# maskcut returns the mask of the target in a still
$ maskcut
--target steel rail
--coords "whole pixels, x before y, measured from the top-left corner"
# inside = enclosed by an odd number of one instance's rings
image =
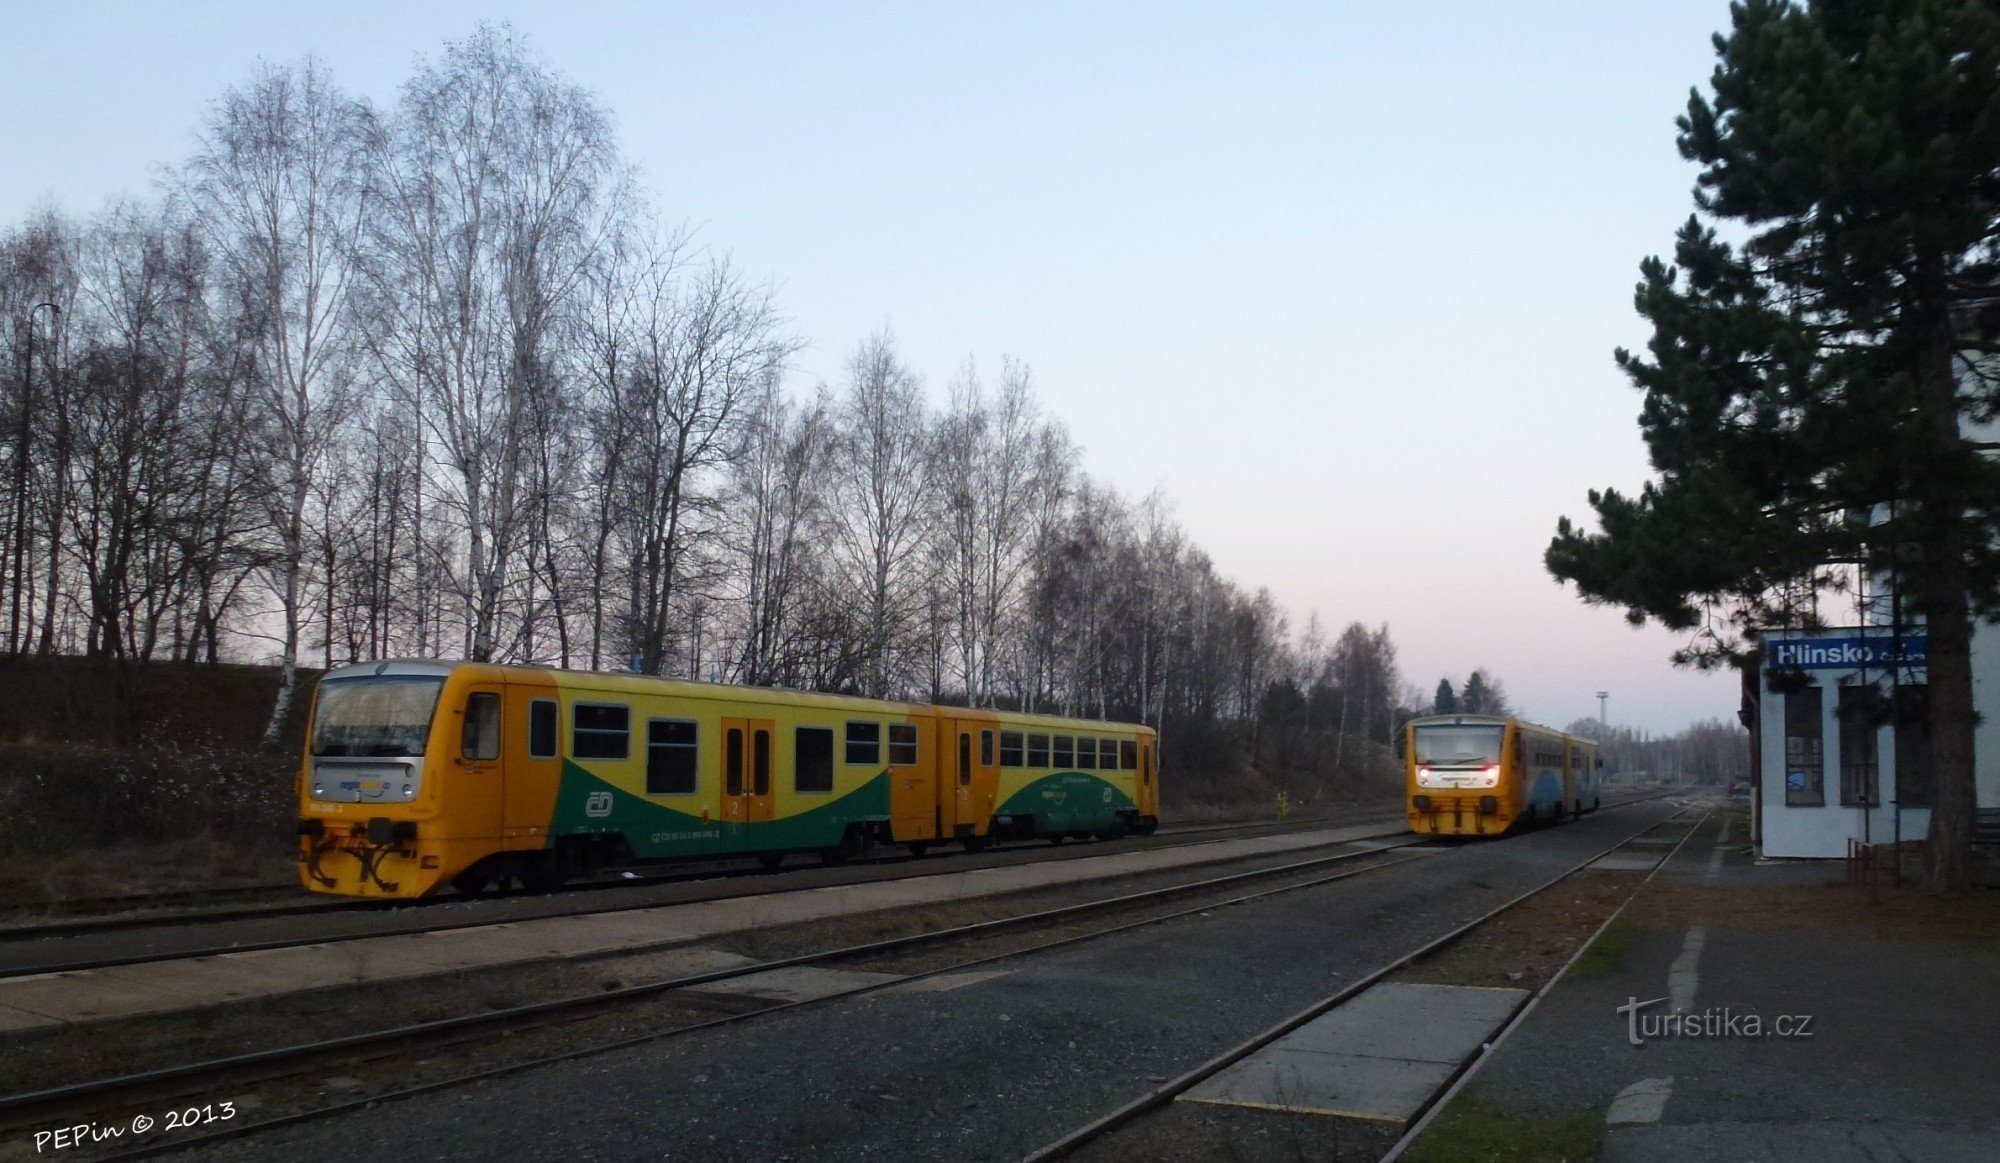
[[[672,871],[624,879],[585,881],[547,893],[499,893],[477,896],[452,895],[404,899],[331,900],[221,910],[126,917],[97,916],[24,924],[0,922],[0,949],[11,943],[86,935],[303,916],[397,911],[477,902],[499,904],[560,900],[574,895],[784,875],[839,866],[821,865],[771,869],[739,866],[750,856],[685,862]],[[1387,827],[1403,818],[1397,814],[1367,813],[1346,821],[1336,818],[1283,821],[1257,821],[1160,829],[1153,837],[1139,837],[1131,850],[1152,850],[1205,842],[1181,837],[1268,827],[1274,834],[1310,830],[1313,826]],[[1092,845],[1031,847],[1042,840],[1002,841],[986,851],[996,856],[1030,856],[1034,859],[981,867],[1086,857],[1104,851]],[[140,957],[133,961],[111,959],[32,968],[22,973],[63,972],[164,959],[210,955],[266,946],[233,945],[216,949]],[[930,859],[905,853],[855,857],[847,868],[891,868]],[[215,890],[222,897],[283,890],[287,886],[266,886],[258,888]],[[639,906],[626,904],[552,915],[570,916]],[[735,895],[746,897],[788,890],[777,884]],[[196,900],[193,894],[158,894],[159,898]],[[174,907],[166,903],[134,903],[130,908]],[[399,930],[370,932],[358,936],[396,935]],[[451,926],[435,926],[413,931],[430,931]],[[490,920],[465,922],[472,925],[494,923]],[[299,944],[352,938],[334,937]],[[134,897],[133,902],[152,901],[150,897]]]
[[[1436,1094],[1420,1108],[1416,1118],[1377,1163],[1394,1163],[1486,1064],[1501,1044],[1519,1028],[1542,1000],[1626,910],[1715,813],[1712,807],[1645,876],[1549,979],[1516,1009],[1495,1035],[1483,1043],[1477,1053],[1458,1068],[1443,1091]]]
[[[1403,842],[1293,862],[942,929],[649,982],[609,990],[304,1043],[0,1097],[0,1114],[107,1095],[146,1086],[253,1066],[273,1064],[408,1039],[516,1021],[525,1018],[597,1008],[670,991],[799,965],[879,956],[936,943],[966,938],[1219,887],[1255,878],[1264,878],[1381,855],[1426,842],[1414,837]]]
[[[339,943],[372,938],[447,931],[506,923],[517,923],[728,900],[744,900],[803,889],[773,876],[772,882],[743,890],[701,894],[684,899],[646,903],[612,902],[513,917],[464,917],[441,923],[419,921],[354,932],[246,942],[25,966],[0,973],[0,982],[12,977],[73,972],[240,953]],[[1001,849],[997,854],[1027,858],[962,867],[923,868],[909,867],[927,858],[903,856],[871,860],[853,871],[863,874],[841,884],[887,883],[924,876],[1079,859],[1125,851],[1160,851],[1218,842],[1211,840],[1187,840],[1111,850],[1093,846]],[[148,918],[134,929],[327,912],[368,911],[396,912],[415,906],[464,902],[467,898],[449,897],[397,902],[343,902],[290,909],[248,911],[242,915],[201,918]],[[652,886],[770,876],[765,870],[756,869],[659,879]],[[56,939],[54,935],[30,929],[0,930],[0,953],[15,941]],[[1407,833],[1399,821],[1378,825],[1385,830],[1350,838],[1355,841]],[[638,882],[606,882],[607,888],[638,887]],[[894,870],[879,876],[866,875],[873,867]],[[503,900],[533,902],[537,897],[510,897]],[[117,930],[118,924],[105,921],[103,928]],[[1374,823],[1357,823],[1352,827],[1376,827]]]
[[[785,1003],[478,1070],[257,1121],[217,1129],[193,1138],[159,1138],[107,1157],[115,1159],[146,1158],[264,1132],[499,1077],[864,994],[1012,958],[1021,957],[1193,915],[1422,861],[1421,856],[1407,856],[1191,907],[997,953],[801,1001]],[[580,1003],[632,997],[816,961],[861,960],[910,948],[1167,895],[1185,893],[1251,877],[1274,875],[1304,867],[1382,855],[1432,842],[1435,837],[1413,837],[1406,842],[1196,882],[898,938],[636,986],[568,1001]],[[476,1015],[300,1047],[318,1052],[368,1048],[355,1040],[386,1043],[389,1035],[424,1031],[449,1032],[445,1027],[478,1025],[564,1005],[561,999],[486,1015]],[[197,1065],[103,1081],[102,1086],[128,1081],[131,1087],[192,1077]],[[1663,797],[1654,795],[1604,805],[1607,810],[1635,805]],[[239,1068],[250,1055],[206,1064],[221,1069]],[[6,1110],[36,1095],[22,1095],[0,1100],[0,1110]],[[58,1094],[56,1087],[39,1095]]]
[[[1046,1163],[1066,1157],[1080,1148],[1149,1111],[1170,1102],[1180,1094],[1342,1004],[1389,975],[1463,937],[1503,913],[1544,892],[1642,836],[1680,817],[1689,809],[1684,807],[1607,847],[1542,883],[1357,979],[1340,990],[1105,1115],[1024,1157],[1024,1163]],[[1689,833],[1699,828],[1699,821]]]

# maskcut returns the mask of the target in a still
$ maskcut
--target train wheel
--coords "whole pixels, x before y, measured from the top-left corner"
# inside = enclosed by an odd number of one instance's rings
[[[821,856],[824,863],[830,865],[844,864],[849,860],[865,853],[870,845],[870,840],[859,826],[850,825],[844,833],[838,845],[822,851]]]
[[[519,878],[524,889],[531,893],[548,893],[559,889],[568,878],[560,866],[552,859],[535,861],[521,870]]]
[[[1063,844],[1068,837],[1063,834],[1055,834],[1046,838],[1053,846],[1059,846]]]
[[[929,849],[929,843],[922,841],[913,841],[903,845],[912,857],[923,857]]]
[[[985,836],[976,836],[970,835],[963,838],[964,850],[969,854],[974,854],[982,852],[989,846],[990,838]]]
[[[486,892],[493,884],[493,878],[487,869],[478,864],[453,877],[450,883],[457,892],[468,897],[476,897]]]
[[[777,870],[783,863],[785,854],[776,852],[766,852],[758,854],[756,858],[759,864],[767,870]]]

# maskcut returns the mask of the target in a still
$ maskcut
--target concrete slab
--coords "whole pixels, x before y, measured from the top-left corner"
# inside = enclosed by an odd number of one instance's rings
[[[0,1006],[0,1033],[12,1032],[48,1026],[63,1025],[67,1023],[59,1019]]]
[[[899,980],[900,975],[797,966],[793,966],[689,987],[687,991],[757,997],[786,1002],[799,1002],[850,992],[857,989]]]
[[[1472,1057],[1528,995],[1526,990],[1383,982],[1190,1090],[1182,1100],[1396,1122],[1409,1120],[1451,1076],[1458,1064]]]
[[[943,993],[1008,975],[1015,971],[1011,969],[988,969],[938,975],[913,981],[894,987],[888,992],[899,993]]]
[[[1630,871],[1649,871],[1661,862],[1661,854],[1614,852],[1598,859],[1588,866],[1592,869]]]
[[[1450,1078],[1453,1067],[1447,1064],[1275,1049],[1273,1047],[1229,1069],[1182,1096],[1181,1101],[1394,1122],[1405,1121]]]

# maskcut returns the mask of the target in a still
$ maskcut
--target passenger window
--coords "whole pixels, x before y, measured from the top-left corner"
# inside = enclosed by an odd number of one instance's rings
[[[881,749],[880,745],[881,727],[877,722],[849,721],[846,725],[845,750],[845,762],[850,765],[877,766],[880,761]]]
[[[1129,740],[1123,740],[1118,743],[1122,768],[1126,770],[1137,770],[1138,764],[1137,741]]]
[[[1024,756],[1024,738],[1022,732],[1003,730],[1000,734],[1000,763],[1002,767],[1017,768],[1023,766]]]
[[[572,709],[572,755],[577,758],[624,760],[629,757],[629,707],[617,704],[594,704],[578,703]]]
[[[833,733],[830,729],[815,727],[798,727],[795,732],[795,790],[804,793],[824,793],[833,791]],[[851,731],[856,724],[849,724],[849,750],[851,755],[853,746]]]
[[[1098,744],[1099,768],[1106,770],[1117,770],[1119,766],[1117,747],[1117,741],[1112,739],[1099,739]]]
[[[903,724],[891,724],[889,728],[889,762],[891,766],[912,766],[919,762],[918,731],[915,724]]]
[[[698,725],[693,721],[653,719],[648,722],[647,789],[648,795],[691,794],[697,790]]]
[[[462,755],[467,760],[490,760],[499,758],[500,742],[500,698],[497,693],[475,692],[468,696],[464,717]]]
[[[1054,735],[1052,739],[1052,765],[1059,769],[1073,768],[1075,762],[1074,749],[1074,737],[1067,735]]]
[[[532,758],[556,758],[558,747],[558,705],[553,699],[535,699],[530,702],[528,755]]]
[[[770,794],[771,732],[760,728],[754,732],[753,762],[753,794],[761,796]],[[830,768],[831,756],[831,731],[828,729],[826,746],[827,762]]]
[[[1036,733],[1027,735],[1027,766],[1031,768],[1041,768],[1049,766],[1049,735]]]
[[[990,730],[981,730],[981,767],[990,767],[994,765],[995,758],[994,749],[994,732]]]
[[[1095,740],[1091,737],[1079,737],[1076,741],[1077,752],[1076,761],[1076,767],[1080,770],[1094,770],[1096,766],[1096,759]]]
[[[743,732],[741,728],[730,728],[726,734],[725,790],[727,795],[735,796],[744,794],[744,747]]]

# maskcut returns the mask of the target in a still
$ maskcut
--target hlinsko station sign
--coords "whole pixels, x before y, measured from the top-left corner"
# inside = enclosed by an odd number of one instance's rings
[[[1906,635],[1849,633],[1842,635],[1799,637],[1773,637],[1764,639],[1765,665],[1774,668],[1808,670],[1845,670],[1907,668],[1924,668],[1926,660],[1927,636],[1922,634]]]

